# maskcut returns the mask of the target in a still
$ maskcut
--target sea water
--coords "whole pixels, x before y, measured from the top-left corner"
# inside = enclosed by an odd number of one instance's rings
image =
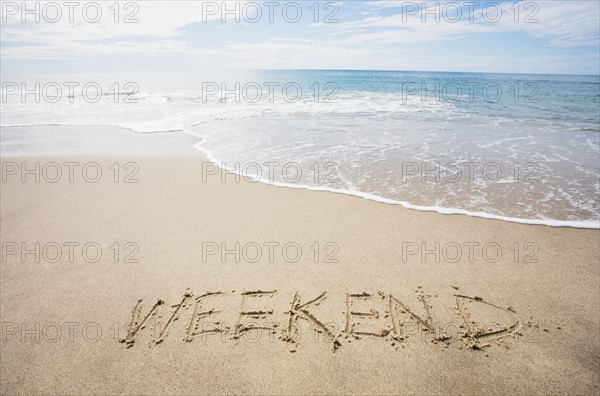
[[[106,85],[97,101],[81,100],[85,93],[81,91],[56,102],[23,100],[17,95],[2,97],[2,127],[49,125],[92,125],[119,126],[127,133],[167,133],[180,130],[198,138],[195,147],[221,166],[263,182],[294,187],[336,191],[422,210],[465,214],[527,223],[592,228],[600,228],[599,198],[600,184],[600,76],[534,75],[425,72],[307,70],[303,71],[258,71],[246,73],[243,79],[183,78],[176,84],[157,88],[139,84],[117,92]],[[11,142],[3,134],[2,151],[10,154]]]

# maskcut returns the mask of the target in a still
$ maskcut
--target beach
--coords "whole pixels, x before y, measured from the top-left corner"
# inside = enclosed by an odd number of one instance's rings
[[[0,218],[3,249],[0,296],[2,323],[1,394],[89,394],[112,393],[139,394],[400,394],[547,393],[598,394],[600,380],[600,323],[599,230],[528,225],[466,216],[419,211],[343,194],[273,186],[206,171],[214,166],[201,152],[182,146],[156,154],[123,151],[113,154],[2,155],[3,177]]]
[[[0,395],[563,395],[600,395],[600,1],[411,2],[383,0],[331,1],[117,1],[105,2],[1,1],[0,77]]]

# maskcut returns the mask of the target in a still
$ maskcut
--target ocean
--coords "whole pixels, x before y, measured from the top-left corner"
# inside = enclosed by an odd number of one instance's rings
[[[178,78],[176,84],[95,83],[82,90],[83,83],[69,92],[63,81],[44,79],[38,96],[15,93],[15,85],[3,81],[1,154],[22,154],[35,145],[15,144],[19,128],[38,126],[117,126],[125,133],[186,133],[198,138],[195,147],[216,163],[251,180],[291,187],[334,191],[421,210],[464,214],[524,223],[600,229],[600,76],[535,75],[378,71],[311,70],[283,71],[248,71],[243,77],[203,78],[203,74]]]

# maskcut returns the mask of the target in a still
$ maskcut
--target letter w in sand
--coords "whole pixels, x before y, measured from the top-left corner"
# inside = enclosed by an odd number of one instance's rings
[[[193,294],[190,290],[187,290],[183,296],[181,302],[173,306],[174,310],[166,324],[160,330],[161,324],[161,307],[165,304],[163,300],[159,299],[141,321],[139,320],[142,307],[142,300],[139,300],[133,310],[130,324],[129,324],[126,337],[120,341],[127,344],[127,347],[132,347],[140,331],[146,327],[151,318],[153,322],[154,336],[154,343],[158,344],[162,342],[167,334],[172,322],[178,319],[181,308],[185,306]]]

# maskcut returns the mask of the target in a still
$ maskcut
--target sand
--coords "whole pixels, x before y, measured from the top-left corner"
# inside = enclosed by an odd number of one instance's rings
[[[600,231],[526,225],[454,215],[421,212],[334,193],[292,189],[234,180],[230,174],[224,184],[218,175],[202,180],[203,156],[191,150],[180,155],[128,155],[3,157],[1,161],[32,164],[65,163],[97,163],[104,173],[97,183],[86,182],[76,170],[71,184],[65,174],[57,183],[8,176],[1,189],[1,238],[3,245],[0,301],[2,329],[0,378],[1,394],[90,394],[94,393],[159,394],[441,394],[546,394],[550,393],[599,394],[600,378]],[[39,241],[39,261],[33,252],[21,257],[22,244],[33,251]],[[439,263],[433,253],[421,256],[422,247],[434,251],[439,242]],[[110,166],[116,162],[120,171],[117,184]],[[137,183],[122,182],[133,171]],[[239,259],[232,253],[239,242]],[[63,256],[55,262],[58,245]],[[103,251],[96,261],[96,247]],[[222,247],[231,252],[222,257]]]

